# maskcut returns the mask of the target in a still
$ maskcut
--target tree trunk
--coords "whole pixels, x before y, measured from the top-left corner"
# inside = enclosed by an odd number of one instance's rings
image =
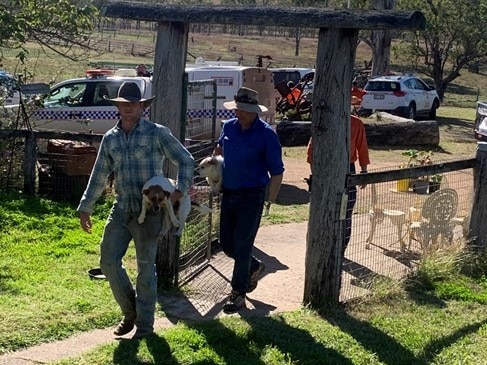
[[[301,31],[299,27],[297,27],[295,31],[295,55],[296,57],[299,56],[300,43],[301,35]]]
[[[183,86],[183,77],[185,69],[188,34],[189,27],[187,23],[177,22],[160,22],[158,28],[153,79],[154,85],[154,90],[157,90],[156,98],[151,107],[151,121],[167,126],[177,138],[181,138],[181,116],[182,94],[185,90]],[[159,241],[158,254],[156,265],[159,286],[167,286],[175,283],[178,267],[178,255],[176,237],[170,234]],[[165,167],[165,176],[176,179],[177,175],[177,168],[168,162]]]
[[[378,75],[387,73],[389,71],[390,61],[391,37],[391,32],[388,30],[373,30],[371,37],[373,53],[372,62],[372,75]],[[396,0],[373,0],[373,4],[372,6],[374,10],[391,10],[395,9],[395,4]]]
[[[387,123],[379,123],[367,122],[365,125],[367,139],[369,146],[402,146],[406,147],[412,144],[417,145],[438,146],[440,140],[438,123],[435,121],[421,121],[419,122],[411,121],[401,118],[403,121]]]
[[[378,123],[367,120],[365,123],[368,145],[381,147],[386,146],[403,146],[407,147],[412,144],[417,145],[435,146],[439,145],[440,138],[438,125],[436,121],[422,121],[416,122],[412,120],[394,116],[386,113],[380,113],[382,122]],[[301,121],[294,121],[292,122],[283,122],[277,123],[276,129],[281,145],[286,147],[301,146],[306,146],[311,135],[311,122]]]
[[[313,187],[310,202],[310,212],[305,267],[304,303],[317,310],[338,305],[341,280],[341,268],[342,260],[341,253],[344,217],[339,214],[345,191],[346,176],[349,170],[350,102],[351,104],[350,85],[352,81],[358,30],[331,29],[321,28],[319,35],[313,98],[312,135],[313,141]]]

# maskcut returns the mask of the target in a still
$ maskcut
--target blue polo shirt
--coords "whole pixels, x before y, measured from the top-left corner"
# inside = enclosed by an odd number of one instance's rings
[[[277,135],[270,125],[257,117],[249,130],[242,130],[237,118],[231,119],[225,122],[219,139],[219,145],[222,149],[224,158],[223,171],[223,187],[230,190],[247,188],[266,187],[269,181],[270,176],[283,174],[284,170],[284,165],[282,159],[282,149]]]

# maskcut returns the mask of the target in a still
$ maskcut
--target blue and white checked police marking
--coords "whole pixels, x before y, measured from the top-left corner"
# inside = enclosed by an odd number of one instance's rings
[[[187,116],[189,119],[196,118],[211,118],[212,116],[213,111],[210,109],[191,109],[187,111]],[[216,109],[216,118],[223,119],[229,119],[235,117],[235,114],[233,110],[220,109]]]
[[[70,110],[63,110],[61,111],[53,109],[52,110],[46,109],[35,111],[34,115],[37,119],[44,120],[50,120],[54,119],[59,120],[82,119],[109,120],[119,120],[119,114],[117,110],[91,110],[87,111],[83,110],[78,111]],[[147,117],[149,116],[149,110],[144,110],[144,116]]]
[[[119,118],[119,114],[117,110],[112,110],[108,111],[104,110],[75,111],[65,110],[60,111],[56,110],[43,109],[35,112],[34,115],[38,120],[50,120],[54,119],[59,120],[85,119],[106,120],[116,120]],[[191,109],[187,111],[187,116],[189,119],[200,118],[212,118],[212,109]],[[229,119],[235,117],[234,110],[218,109],[216,111],[216,117],[220,119]],[[144,117],[149,117],[149,109],[144,112]]]

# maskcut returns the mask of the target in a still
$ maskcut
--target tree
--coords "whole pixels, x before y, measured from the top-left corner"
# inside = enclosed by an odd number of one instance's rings
[[[377,75],[385,73],[389,70],[390,62],[391,38],[391,30],[372,30],[371,35],[372,61],[372,75]],[[376,10],[395,10],[396,0],[372,0],[372,8]]]
[[[25,47],[26,42],[35,42],[44,50],[51,50],[72,60],[77,60],[89,51],[94,49],[95,44],[91,40],[91,33],[93,29],[93,18],[98,12],[97,8],[92,5],[91,0],[88,4],[73,0],[3,0],[0,4],[0,43],[4,47],[20,50],[17,56],[23,63],[28,53]]]
[[[423,12],[427,22],[425,31],[405,34],[406,43],[400,49],[401,53],[405,55],[414,67],[418,68],[424,65],[424,74],[433,79],[439,96],[443,99],[445,91],[449,84],[459,76],[462,69],[469,64],[480,60],[487,56],[487,44],[485,34],[485,30],[487,26],[487,0],[411,0],[407,2],[401,2],[397,5],[406,10],[418,10]]]

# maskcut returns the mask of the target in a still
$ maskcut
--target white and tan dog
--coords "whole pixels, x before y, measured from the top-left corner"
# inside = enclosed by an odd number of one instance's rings
[[[174,233],[177,237],[181,235],[191,208],[195,209],[206,214],[213,212],[209,207],[191,201],[189,196],[185,194],[180,198],[175,206],[172,205],[169,198],[171,194],[176,188],[176,183],[174,180],[158,175],[146,182],[142,190],[142,206],[140,214],[138,218],[138,223],[141,224],[145,221],[146,213],[151,209],[157,212],[161,209],[164,209],[163,230],[160,235],[164,236],[170,229],[172,225],[179,229]]]
[[[196,176],[205,177],[208,183],[211,188],[213,194],[215,195],[220,193],[222,189],[222,173],[223,157],[220,155],[214,155],[205,158],[201,161],[196,169],[195,174]]]

